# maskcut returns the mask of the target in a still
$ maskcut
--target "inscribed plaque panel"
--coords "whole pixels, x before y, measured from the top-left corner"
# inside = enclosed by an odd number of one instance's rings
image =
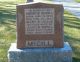
[[[29,41],[26,41],[26,47],[54,47],[54,43],[53,40],[33,40]]]
[[[52,8],[29,8],[24,10],[25,14],[25,33],[26,35],[37,34],[54,34],[54,9]]]

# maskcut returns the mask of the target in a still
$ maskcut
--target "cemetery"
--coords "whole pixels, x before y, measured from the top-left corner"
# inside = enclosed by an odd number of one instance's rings
[[[0,41],[0,61],[3,62],[36,62],[78,62],[80,61],[79,58],[80,57],[79,46],[80,34],[79,36],[80,29],[79,24],[80,26],[79,21],[80,19],[71,12],[71,13],[67,10],[65,10],[65,7],[60,3],[55,3],[51,1],[47,2],[43,1],[39,2],[30,1],[30,0],[28,2],[22,1],[18,1],[13,3],[9,2],[1,2],[0,4],[3,6],[0,6],[0,16],[1,20],[0,23],[1,27],[0,32],[2,32],[0,36],[1,40]],[[5,6],[1,3],[5,3],[6,4]]]

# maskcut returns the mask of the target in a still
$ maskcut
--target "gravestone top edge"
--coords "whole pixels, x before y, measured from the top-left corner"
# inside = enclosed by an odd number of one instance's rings
[[[63,4],[54,2],[29,2],[29,3],[17,4],[17,6],[23,5],[27,5],[36,4],[45,4],[56,5],[61,6],[59,5],[63,6]]]

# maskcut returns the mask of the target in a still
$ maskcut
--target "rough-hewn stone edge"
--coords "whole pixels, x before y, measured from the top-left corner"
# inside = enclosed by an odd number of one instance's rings
[[[9,60],[9,62],[17,62],[18,61],[18,62],[22,62],[22,60],[24,60],[25,59],[25,57],[27,57],[28,59],[31,60],[28,58],[29,57],[33,56],[34,59],[36,59],[37,58],[37,54],[36,53],[38,53],[39,56],[41,60],[41,57],[43,57],[43,54],[44,54],[44,58],[46,56],[49,55],[50,57],[46,57],[46,58],[51,58],[51,56],[50,55],[52,55],[52,57],[56,58],[56,59],[59,58],[57,62],[59,62],[61,60],[62,62],[65,62],[68,61],[68,62],[72,62],[72,50],[68,42],[67,42],[64,43],[64,48],[26,48],[26,49],[18,49],[16,48],[16,43],[12,43],[10,49],[8,50],[8,60]],[[34,57],[34,54],[35,54],[35,57]],[[28,54],[30,54],[29,56]],[[26,56],[27,54],[28,56]],[[53,60],[52,58],[51,60]],[[48,54],[46,55],[46,54]],[[54,56],[54,55],[56,55]],[[54,60],[55,61],[55,59]],[[23,56],[24,56],[24,57]],[[35,58],[36,57],[36,58]],[[39,58],[38,58],[39,59]],[[44,60],[44,59],[43,59]],[[25,62],[25,61],[24,62]]]

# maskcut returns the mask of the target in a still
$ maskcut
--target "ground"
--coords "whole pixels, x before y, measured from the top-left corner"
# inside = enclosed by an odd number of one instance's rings
[[[10,45],[12,42],[16,42],[16,4],[23,2],[19,0],[20,1],[8,0],[0,0],[0,62],[7,62],[7,52],[10,46]],[[73,62],[80,62],[80,19],[77,18],[73,15],[67,11],[64,11],[64,41],[67,42],[65,41],[69,42],[72,48],[73,52]]]
[[[79,3],[80,3],[80,0],[74,0]]]

